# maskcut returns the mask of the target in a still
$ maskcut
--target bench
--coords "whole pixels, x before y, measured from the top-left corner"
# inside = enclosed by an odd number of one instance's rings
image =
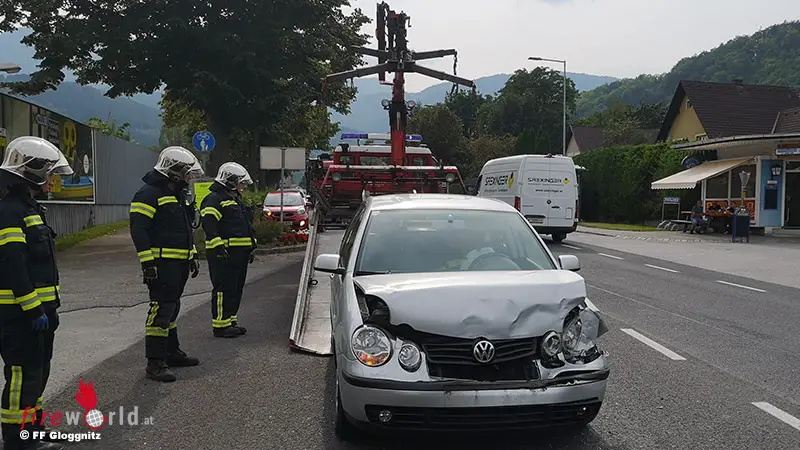
[[[688,230],[692,223],[691,220],[671,220],[670,222],[676,226],[683,225],[683,230],[684,234]]]

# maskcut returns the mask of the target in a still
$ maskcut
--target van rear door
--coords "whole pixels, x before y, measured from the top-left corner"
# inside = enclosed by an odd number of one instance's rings
[[[552,184],[550,190],[550,206],[549,227],[568,228],[573,226],[575,222],[575,211],[577,196],[577,181],[576,172],[573,165],[570,161],[560,158],[554,159],[550,169],[550,176],[551,180],[555,180]]]
[[[524,168],[524,176],[522,181],[521,198],[522,213],[535,228],[542,228],[548,226],[549,209],[549,194],[547,191],[547,181],[550,177],[550,164],[548,160],[542,157],[530,157],[525,159]]]

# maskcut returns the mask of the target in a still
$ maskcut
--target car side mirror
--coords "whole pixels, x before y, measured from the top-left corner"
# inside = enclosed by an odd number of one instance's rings
[[[338,254],[322,254],[317,257],[315,262],[314,269],[321,272],[334,274],[341,275],[345,275],[346,269],[339,266],[339,259],[340,259]]]
[[[580,271],[580,263],[577,257],[573,255],[559,255],[558,258],[561,269],[564,270],[574,271],[575,272]]]

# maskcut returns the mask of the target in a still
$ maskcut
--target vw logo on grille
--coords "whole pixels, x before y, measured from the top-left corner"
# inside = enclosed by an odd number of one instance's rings
[[[492,361],[495,355],[495,349],[494,345],[490,342],[486,340],[481,340],[474,345],[473,350],[473,355],[476,360],[481,363],[488,363]]]

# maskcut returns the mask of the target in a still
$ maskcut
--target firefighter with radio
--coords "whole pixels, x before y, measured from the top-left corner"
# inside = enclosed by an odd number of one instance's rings
[[[254,261],[254,250],[256,246],[252,210],[243,203],[242,194],[245,188],[253,182],[247,170],[238,163],[228,162],[221,166],[208,194],[201,203],[202,227],[206,236],[205,244],[210,276],[213,285],[212,298],[212,327],[214,337],[235,338],[246,333],[246,329],[238,325],[238,313],[247,273],[247,266]]]
[[[0,173],[4,193],[0,206],[0,350],[4,363],[5,384],[2,395],[2,431],[5,450],[26,449],[51,450],[64,448],[61,444],[33,440],[31,432],[43,430],[41,418],[42,395],[49,375],[55,331],[58,327],[59,281],[54,242],[55,234],[44,221],[44,209],[33,197],[49,190],[50,176],[55,173],[67,175],[73,173],[59,149],[44,138],[26,136],[15,139],[8,144]],[[25,410],[37,411],[32,417]]]
[[[133,197],[130,209],[130,232],[142,267],[143,279],[149,290],[150,306],[147,317],[145,342],[147,363],[146,376],[159,382],[172,382],[177,378],[170,368],[199,365],[199,360],[186,354],[180,347],[176,322],[180,309],[180,299],[191,272],[192,279],[199,275],[199,263],[194,242],[192,220],[187,209],[186,189],[192,180],[201,177],[204,173],[196,157],[184,147],[170,146],[162,151],[154,168],[142,178],[145,184]]]

